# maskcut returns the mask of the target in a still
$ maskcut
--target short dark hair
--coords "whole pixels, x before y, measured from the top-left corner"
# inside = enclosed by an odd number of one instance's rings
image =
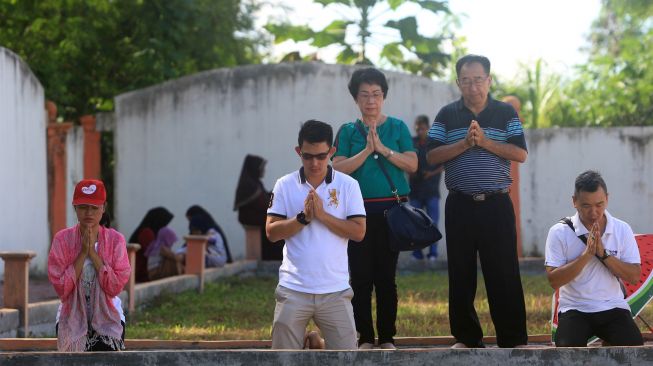
[[[462,68],[465,64],[476,63],[480,63],[484,69],[485,73],[489,76],[491,67],[490,61],[487,57],[479,55],[469,54],[459,59],[456,63],[456,76],[458,77]]]
[[[607,186],[604,180],[599,172],[591,170],[589,170],[582,173],[576,178],[575,183],[575,189],[574,194],[577,198],[581,191],[586,192],[592,193],[597,191],[600,186],[604,191],[607,195]]]
[[[359,69],[354,72],[351,77],[348,86],[351,96],[356,100],[360,86],[363,83],[374,85],[379,85],[382,89],[384,100],[387,96],[388,86],[387,81],[385,76],[382,72],[375,68],[362,68],[364,69]]]
[[[415,124],[420,124],[429,126],[430,125],[430,121],[428,117],[429,116],[423,115],[418,115],[415,120]]]
[[[311,143],[315,143],[326,142],[330,148],[333,144],[333,131],[332,127],[328,124],[317,120],[312,119],[303,123],[300,129],[298,136],[298,146],[301,147],[304,141]]]

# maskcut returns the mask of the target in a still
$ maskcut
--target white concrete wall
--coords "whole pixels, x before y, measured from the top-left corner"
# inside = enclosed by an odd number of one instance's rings
[[[0,166],[2,170],[0,177],[0,251],[33,250],[38,254],[31,262],[33,271],[45,272],[49,245],[46,143],[46,115],[44,107],[44,92],[41,85],[29,68],[19,57],[7,49],[0,47]],[[0,277],[4,272],[4,263],[0,260]]]
[[[116,97],[116,122],[115,137],[116,159],[116,225],[128,238],[148,209],[161,204],[177,215],[170,225],[180,234],[187,234],[187,223],[184,212],[191,204],[200,204],[210,211],[225,230],[236,258],[244,256],[244,233],[232,209],[237,182],[244,157],[249,153],[261,155],[269,160],[264,183],[270,191],[277,178],[299,167],[301,162],[294,152],[300,123],[308,119],[315,118],[331,123],[336,131],[342,123],[353,120],[360,114],[346,87],[354,67],[316,63],[261,65],[209,71]],[[407,122],[411,130],[414,117],[425,112],[431,119],[440,107],[456,98],[457,90],[449,85],[402,73],[388,72],[389,94],[383,111]]]
[[[76,225],[78,221],[72,206],[72,200],[76,184],[84,178],[84,131],[82,126],[74,126],[68,130],[66,138],[66,197],[67,206],[66,207],[66,226],[68,227]]]
[[[609,202],[608,211],[613,215],[629,223],[636,233],[653,233],[653,127],[628,127],[624,128],[563,128],[532,130],[527,130],[526,135],[529,152],[528,160],[520,168],[520,185],[523,244],[525,253],[534,253],[543,255],[548,229],[561,218],[575,213],[572,203],[575,179],[579,173],[589,169],[598,170],[603,176],[609,192]]]

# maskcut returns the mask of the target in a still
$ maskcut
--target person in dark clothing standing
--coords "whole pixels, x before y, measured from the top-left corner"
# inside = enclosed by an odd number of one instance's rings
[[[451,331],[456,340],[455,348],[482,347],[482,331],[474,305],[477,282],[477,256],[480,260],[487,291],[491,316],[495,326],[498,347],[513,347],[525,345],[527,341],[525,306],[517,256],[515,217],[508,189],[511,183],[510,161],[524,162],[528,156],[521,121],[512,106],[494,99],[488,94],[493,79],[490,75],[490,62],[485,56],[467,55],[456,62],[457,84],[463,96],[460,100],[445,106],[439,111],[429,132],[433,149],[428,152],[427,159],[430,164],[445,163],[445,183],[449,192],[445,206],[445,214],[449,283],[449,314]]]
[[[410,188],[409,200],[412,206],[424,209],[437,227],[439,219],[439,213],[440,193],[439,189],[441,172],[444,170],[441,164],[433,165],[429,165],[426,159],[426,155],[428,150],[428,140],[429,120],[426,115],[419,115],[415,121],[415,127],[416,135],[413,139],[414,146],[417,151],[418,161],[418,171],[411,175],[409,180]],[[437,242],[429,246],[427,257],[430,260],[434,260],[438,257]],[[420,260],[425,258],[421,249],[413,251],[413,257]]]
[[[270,242],[265,233],[265,226],[267,217],[266,213],[269,205],[271,193],[266,190],[261,180],[264,174],[267,161],[262,157],[248,154],[245,158],[238,183],[234,205],[234,211],[238,210],[238,220],[242,225],[258,227],[260,231],[261,241],[261,246],[260,251],[262,260],[277,260],[279,261],[283,259],[283,240],[276,243]]]

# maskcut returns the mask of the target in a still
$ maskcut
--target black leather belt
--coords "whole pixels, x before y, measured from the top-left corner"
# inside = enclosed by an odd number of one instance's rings
[[[478,202],[487,200],[490,197],[496,195],[509,193],[509,188],[504,188],[504,189],[496,191],[478,193],[474,193],[472,194],[459,191],[455,190],[450,190],[450,192],[454,194],[459,195],[465,196],[470,198],[474,201],[478,201]]]

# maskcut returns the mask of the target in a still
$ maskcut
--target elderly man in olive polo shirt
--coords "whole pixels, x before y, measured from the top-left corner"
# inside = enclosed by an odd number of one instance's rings
[[[517,257],[515,219],[512,203],[508,194],[510,183],[510,161],[525,162],[527,155],[525,140],[519,117],[510,105],[493,99],[489,94],[492,79],[490,75],[490,61],[484,56],[468,55],[458,60],[456,65],[457,83],[462,95],[461,99],[442,108],[437,115],[429,132],[432,148],[427,155],[428,164],[445,163],[445,183],[449,192],[445,207],[445,220],[449,278],[449,312],[451,332],[456,339],[455,348],[482,347],[482,330],[473,304],[477,285],[477,255],[480,259],[488,296],[490,311],[497,335],[497,342],[500,347],[515,347],[527,344],[525,307]]]

